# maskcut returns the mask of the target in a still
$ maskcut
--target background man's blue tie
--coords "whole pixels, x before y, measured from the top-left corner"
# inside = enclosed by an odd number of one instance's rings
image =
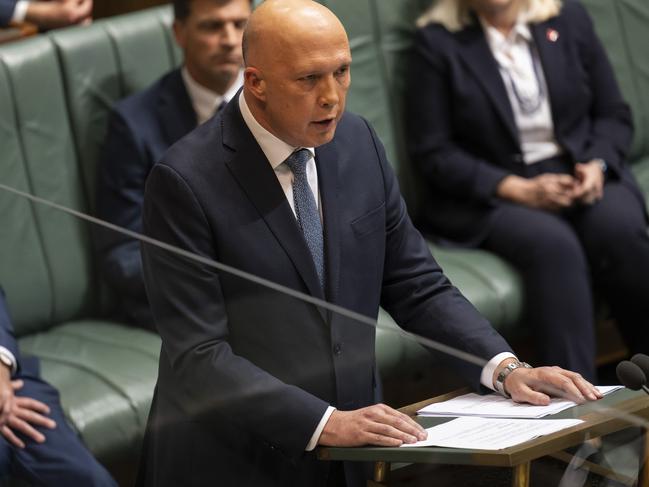
[[[308,183],[306,171],[306,166],[313,153],[306,149],[299,149],[291,154],[284,162],[293,172],[294,177],[292,186],[295,210],[298,222],[303,232],[306,242],[311,253],[322,289],[324,290],[324,260],[322,223],[314,195]]]

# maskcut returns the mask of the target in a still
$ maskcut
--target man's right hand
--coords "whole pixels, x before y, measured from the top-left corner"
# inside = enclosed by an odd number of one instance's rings
[[[318,442],[318,445],[346,447],[369,445],[397,447],[405,443],[411,444],[426,439],[427,435],[425,430],[408,416],[383,404],[379,404],[352,411],[334,411],[325,426]]]
[[[505,177],[498,186],[496,192],[499,197],[532,208],[555,211],[572,206],[575,201],[575,189],[577,182],[573,176],[566,174],[545,173],[529,179],[513,175]]]
[[[15,433],[21,433],[32,439],[38,443],[43,443],[47,438],[33,426],[41,426],[50,429],[54,429],[56,425],[55,421],[44,415],[49,414],[50,410],[47,405],[37,400],[28,397],[18,396],[14,396],[13,406],[8,416],[7,420],[0,428],[0,432],[10,443],[19,448],[24,448],[25,444]],[[11,381],[13,391],[19,390],[23,385],[23,381],[19,380]]]

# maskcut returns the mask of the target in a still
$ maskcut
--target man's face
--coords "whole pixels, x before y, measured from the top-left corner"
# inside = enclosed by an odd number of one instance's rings
[[[338,32],[333,33],[325,31],[288,39],[283,45],[274,51],[262,70],[264,111],[263,117],[269,130],[282,140],[291,145],[303,147],[317,147],[330,141],[334,136],[337,124],[344,112],[346,96],[351,80],[350,73],[351,55],[346,35],[341,27]]]
[[[243,64],[241,45],[243,31],[251,11],[250,6],[250,0],[232,0],[227,2],[215,0],[191,0],[190,5],[190,12],[188,17],[183,20],[174,22],[174,30],[178,44],[184,50],[185,64],[194,79],[204,86],[218,92],[222,92],[226,90],[234,79]]]

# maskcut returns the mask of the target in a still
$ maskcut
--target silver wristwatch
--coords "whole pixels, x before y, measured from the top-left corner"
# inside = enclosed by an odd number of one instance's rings
[[[496,391],[503,395],[505,397],[510,398],[511,396],[505,389],[504,383],[508,375],[512,372],[518,368],[532,368],[532,366],[525,362],[513,361],[506,365],[499,373],[496,378],[494,385]]]

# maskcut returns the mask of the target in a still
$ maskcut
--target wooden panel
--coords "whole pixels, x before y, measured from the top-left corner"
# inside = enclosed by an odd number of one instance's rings
[[[95,19],[117,15],[169,3],[168,1],[162,0],[94,0],[93,15]]]
[[[10,42],[16,40],[34,35],[38,33],[38,29],[36,25],[28,23],[11,23],[9,26],[0,28],[0,43]]]

